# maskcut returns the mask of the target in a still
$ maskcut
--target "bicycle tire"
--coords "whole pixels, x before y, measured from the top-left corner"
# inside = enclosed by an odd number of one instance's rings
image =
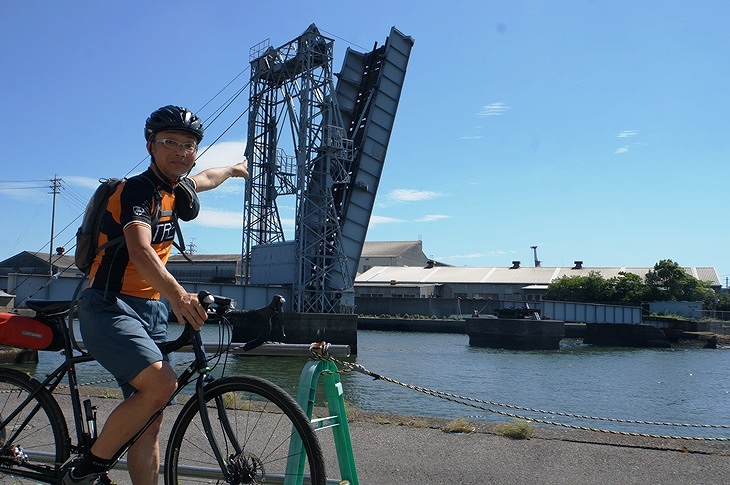
[[[229,480],[225,479],[211,449],[201,422],[197,397],[193,395],[178,416],[172,428],[165,455],[165,483],[171,485],[201,483],[234,483],[238,484],[261,483],[291,483],[285,478],[291,438],[296,432],[301,439],[306,455],[304,462],[304,476],[309,477],[313,485],[326,485],[324,461],[319,442],[305,413],[292,397],[274,383],[252,376],[231,376],[215,381],[205,386],[204,394],[214,434],[222,454],[229,467],[236,475]],[[225,412],[238,441],[244,449],[239,453],[235,452],[230,438],[224,430],[216,411],[215,398],[223,398],[225,405]]]
[[[0,477],[13,476],[13,484],[36,484],[40,481],[55,482],[60,466],[70,457],[70,441],[66,422],[59,405],[48,390],[41,388],[41,384],[35,379],[14,369],[0,368]],[[23,410],[11,419],[7,418],[32,393],[40,389],[34,400],[28,403]]]

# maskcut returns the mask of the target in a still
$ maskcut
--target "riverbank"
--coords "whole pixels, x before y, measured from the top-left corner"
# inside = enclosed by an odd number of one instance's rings
[[[548,427],[535,427],[531,439],[517,440],[498,435],[495,424],[473,422],[474,433],[447,433],[442,430],[449,420],[380,413],[366,413],[352,409],[348,419],[359,482],[364,485],[374,483],[398,483],[404,485],[432,485],[457,483],[479,485],[487,483],[512,484],[670,484],[714,484],[723,482],[730,474],[730,444],[720,442],[637,437]],[[119,401],[117,390],[85,387],[84,392],[92,397],[101,424]],[[319,435],[326,456],[328,474],[332,477],[339,477],[333,441],[329,432],[325,431]],[[161,448],[166,444],[170,426],[181,407],[179,403],[167,411],[161,435]],[[112,475],[119,485],[131,484],[125,470],[113,470]],[[68,401],[59,396],[65,415],[70,416]]]

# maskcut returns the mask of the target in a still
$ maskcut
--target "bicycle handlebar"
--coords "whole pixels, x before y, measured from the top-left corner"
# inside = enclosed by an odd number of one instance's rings
[[[251,312],[266,322],[258,336],[244,345],[242,350],[247,351],[257,347],[269,339],[272,327],[271,322],[274,317],[280,318],[281,312],[285,299],[280,295],[275,295],[269,305]],[[198,359],[204,359],[204,355],[197,355],[202,352],[202,341],[199,332],[194,330],[192,326],[186,322],[183,331],[179,337],[175,340],[157,344],[163,354],[168,354],[175,351],[188,344],[194,343],[193,349]],[[232,299],[214,295],[206,291],[202,291],[198,293],[198,300],[207,312],[209,321],[222,318],[234,308]]]

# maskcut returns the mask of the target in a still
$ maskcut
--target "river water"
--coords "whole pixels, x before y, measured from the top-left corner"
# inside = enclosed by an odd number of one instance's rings
[[[489,410],[509,412],[530,418],[593,428],[663,435],[730,438],[730,350],[700,349],[647,349],[594,347],[581,344],[579,340],[564,339],[558,351],[516,351],[470,347],[467,335],[368,331],[358,331],[358,355],[348,358],[375,373],[409,384],[488,402],[475,404],[487,410],[450,402],[358,373],[342,374],[346,402],[361,410],[453,419],[458,417],[498,422],[511,419]],[[305,357],[229,357],[225,374],[248,373],[269,379],[295,394]],[[702,428],[674,427],[585,419],[548,413],[542,411],[624,420],[729,426],[726,428]],[[41,352],[39,364],[22,368],[40,377],[58,364],[62,358],[58,353]],[[108,375],[96,363],[78,365],[80,382],[91,382]],[[205,326],[204,342],[217,341],[217,327]],[[189,354],[176,354],[174,360],[179,363],[189,360]],[[496,404],[528,408],[539,412],[504,407]],[[318,399],[324,395],[320,388]]]

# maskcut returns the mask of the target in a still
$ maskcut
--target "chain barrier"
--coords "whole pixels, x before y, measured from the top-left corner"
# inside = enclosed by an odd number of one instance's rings
[[[447,401],[508,417],[551,426],[625,436],[653,438],[691,440],[698,441],[717,441],[728,442],[730,438],[720,437],[699,437],[666,435],[621,431],[575,425],[557,422],[539,418],[529,417],[509,412],[491,408],[485,406],[495,406],[507,409],[579,419],[601,421],[626,424],[648,425],[678,427],[695,428],[730,429],[730,425],[717,425],[655,422],[591,416],[552,411],[525,407],[468,397],[422,387],[402,382],[373,372],[358,364],[340,360],[328,355],[329,345],[325,342],[310,344],[310,353],[313,359],[328,361],[338,365],[340,373],[358,372],[371,377],[375,380],[381,380]]]
[[[534,417],[530,417],[489,407],[494,406],[501,408],[538,414],[564,417],[576,419],[651,426],[659,426],[708,429],[730,429],[730,425],[719,425],[663,422],[602,417],[553,411],[479,399],[436,390],[401,382],[393,378],[372,372],[360,364],[343,361],[329,355],[330,344],[326,342],[319,342],[310,344],[310,354],[313,359],[331,362],[338,366],[340,373],[357,372],[368,376],[376,380],[382,380],[418,392],[450,402],[511,418],[545,425],[585,431],[636,437],[706,441],[729,442],[730,438],[722,437],[699,437],[643,433],[622,431],[568,424]],[[82,383],[78,386],[93,386],[115,381],[114,377]],[[189,362],[177,363],[177,366],[187,366]],[[68,385],[59,385],[58,388],[68,388]],[[239,347],[228,350],[235,350]]]

